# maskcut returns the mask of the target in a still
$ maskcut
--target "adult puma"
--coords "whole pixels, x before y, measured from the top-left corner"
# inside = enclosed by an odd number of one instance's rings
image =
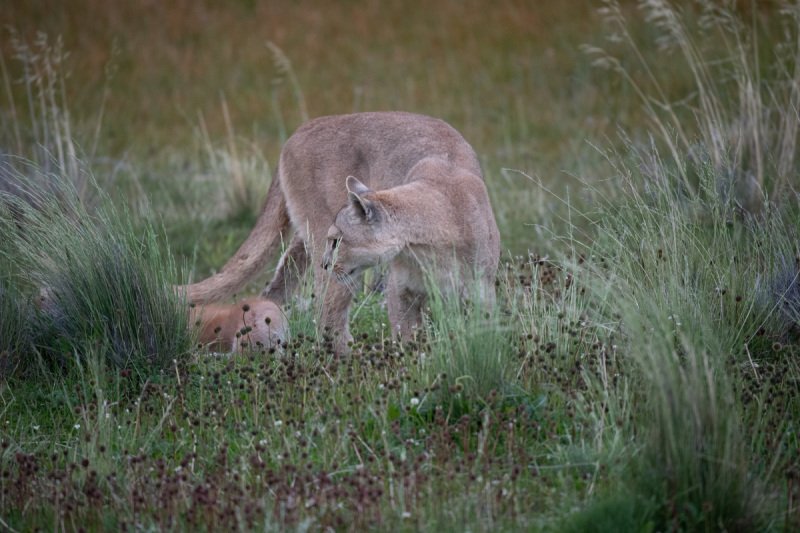
[[[224,352],[235,352],[245,349],[261,350],[279,347],[280,343],[286,340],[288,331],[286,319],[278,306],[271,301],[260,298],[248,298],[233,304],[218,304],[192,305],[189,309],[190,324],[199,329],[198,339],[201,344],[210,350]]]
[[[350,280],[366,267],[389,262],[387,301],[392,331],[407,339],[419,323],[425,296],[423,269],[433,269],[434,277],[462,290],[476,281],[487,300],[494,301],[494,278],[499,260],[499,234],[475,152],[456,130],[443,121],[425,116],[400,112],[377,112],[323,117],[305,123],[287,140],[279,159],[278,170],[268,192],[265,205],[252,232],[220,272],[204,280],[185,287],[188,300],[197,303],[218,300],[235,291],[264,268],[271,255],[293,229],[293,236],[263,296],[281,304],[308,265],[313,265],[315,292],[321,304],[320,326],[335,334],[335,351],[344,353],[351,338],[348,329],[348,314],[352,296]],[[325,272],[335,258],[338,262],[333,283]]]

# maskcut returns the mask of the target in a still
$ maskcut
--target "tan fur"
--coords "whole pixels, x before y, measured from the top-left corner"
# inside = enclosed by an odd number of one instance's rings
[[[189,311],[190,323],[199,329],[199,342],[211,351],[228,352],[235,352],[245,349],[258,350],[276,348],[286,339],[288,330],[285,318],[279,307],[271,301],[260,298],[248,298],[231,305],[219,304],[212,304],[190,307]]]
[[[274,249],[287,240],[289,229],[295,232],[263,296],[280,303],[290,293],[308,264],[314,269],[315,292],[321,305],[320,326],[336,333],[335,349],[345,353],[349,339],[348,316],[352,293],[352,276],[378,263],[389,263],[387,297],[392,330],[406,338],[413,335],[425,297],[423,270],[432,268],[436,281],[463,293],[468,285],[477,280],[484,298],[491,302],[494,297],[494,278],[499,258],[499,235],[475,151],[455,129],[439,119],[407,113],[387,112],[321,117],[305,124],[287,141],[281,153],[278,170],[268,192],[265,207],[249,237],[218,274],[185,288],[188,300],[199,303],[222,299],[242,286],[263,267]],[[326,275],[324,263],[330,266],[337,259],[335,282]],[[331,247],[335,238],[341,239],[335,255]],[[374,209],[375,218],[368,219],[365,207]]]

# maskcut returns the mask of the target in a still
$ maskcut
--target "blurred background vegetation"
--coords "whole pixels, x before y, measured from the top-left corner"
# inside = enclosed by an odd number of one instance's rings
[[[640,102],[617,74],[591,67],[592,58],[580,50],[583,43],[609,43],[597,2],[461,1],[272,2],[148,1],[114,3],[92,0],[6,2],[0,16],[4,31],[0,42],[14,104],[3,102],[0,118],[8,135],[15,117],[27,117],[26,84],[20,82],[33,54],[58,46],[70,54],[63,59],[64,93],[74,139],[97,175],[109,176],[110,195],[140,204],[147,203],[163,218],[175,251],[190,257],[196,244],[198,276],[222,264],[248,230],[265,193],[269,171],[276,163],[283,140],[308,117],[368,110],[407,110],[441,117],[461,131],[480,155],[507,249],[519,253],[548,244],[531,226],[549,218],[554,199],[546,197],[527,176],[506,169],[520,170],[563,195],[566,188],[581,189],[575,176],[591,180],[603,176],[603,157],[586,139],[617,141],[618,128],[633,131],[644,122]],[[674,94],[687,90],[689,74],[679,61],[662,61],[655,46],[644,46],[644,54],[656,61]],[[225,189],[244,182],[245,189],[228,196]],[[623,8],[637,17],[634,4]],[[633,52],[616,44],[623,56]]]
[[[597,183],[611,174],[601,149],[621,144],[620,131],[638,141],[646,140],[650,121],[633,84],[612,70],[595,68],[583,45],[600,45],[616,57],[644,92],[653,89],[653,68],[665,101],[691,100],[695,87],[692,73],[678,52],[660,47],[661,32],[632,1],[621,5],[635,50],[608,26],[597,1],[533,2],[521,0],[478,1],[228,2],[183,0],[112,3],[94,0],[44,1],[6,2],[0,16],[6,88],[13,96],[0,107],[4,145],[11,146],[12,125],[37,113],[28,104],[30,87],[21,81],[44,50],[67,52],[59,67],[71,132],[81,154],[112,195],[140,206],[154,207],[164,222],[175,252],[190,258],[196,252],[196,278],[206,274],[231,254],[253,222],[283,142],[306,118],[365,110],[406,110],[442,117],[462,132],[481,157],[506,249],[514,253],[549,250],[548,238],[537,224],[558,225],[561,204],[533,183],[540,180],[552,193],[583,203],[581,180]],[[735,8],[764,35],[780,25],[777,3],[745,3]],[[727,51],[717,32],[711,32],[697,44],[713,53]],[[682,107],[688,121],[681,127],[694,128],[689,104]]]

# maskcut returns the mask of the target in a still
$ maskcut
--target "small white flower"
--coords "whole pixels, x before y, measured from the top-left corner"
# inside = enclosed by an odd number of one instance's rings
[[[417,406],[420,402],[419,398],[415,397],[412,397],[410,401],[411,406]]]
[[[32,428],[34,431],[38,431],[40,428],[40,426],[38,425],[33,425]]]
[[[81,427],[79,423],[77,423],[74,425],[74,429],[78,430]]]
[[[274,427],[278,428],[282,426],[283,424],[282,420],[275,420],[274,423]]]

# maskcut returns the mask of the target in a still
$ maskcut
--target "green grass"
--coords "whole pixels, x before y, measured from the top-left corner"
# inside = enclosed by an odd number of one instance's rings
[[[69,4],[14,3],[0,13],[0,21],[17,29],[0,40],[3,56],[0,264],[0,524],[15,529],[237,529],[294,530],[791,531],[800,527],[799,365],[800,343],[800,210],[796,193],[799,49],[798,6],[739,6],[733,14],[707,1],[680,8],[655,0],[639,4],[439,2],[423,7],[402,2],[332,6],[189,3],[147,7],[78,0]],[[286,309],[293,333],[282,354],[212,356],[192,348],[185,315],[170,286],[185,277],[201,278],[222,264],[248,232],[281,143],[305,116],[397,107],[442,116],[463,132],[480,153],[505,249],[497,284],[498,307],[490,310],[432,295],[418,343],[393,343],[373,273],[353,304],[353,357],[337,360],[316,333],[308,283]],[[37,310],[36,297],[43,286],[54,295],[55,307]],[[105,24],[84,25],[87,12]]]
[[[774,261],[791,253],[798,241],[794,222],[782,219],[780,212],[771,212],[758,219],[740,220],[733,202],[710,187],[718,175],[707,171],[698,185],[708,194],[689,195],[678,201],[673,194],[677,187],[668,181],[647,198],[632,193],[630,201],[598,216],[602,249],[609,265],[596,271],[603,294],[614,293],[628,336],[628,358],[641,376],[639,417],[634,426],[645,436],[643,449],[634,470],[634,493],[661,504],[657,511],[658,522],[680,529],[764,529],[775,516],[769,516],[769,498],[753,469],[753,459],[775,461],[769,468],[790,468],[782,462],[794,460],[783,442],[776,443],[776,454],[768,455],[767,449],[751,448],[743,420],[755,420],[762,432],[769,414],[748,411],[757,407],[743,405],[735,389],[745,374],[758,373],[757,366],[770,362],[792,376],[797,367],[779,355],[759,336],[780,343],[786,334],[780,320],[774,320],[776,297],[760,284],[774,269]],[[778,401],[794,413],[798,409],[795,401],[783,391]],[[793,423],[779,417],[768,422],[779,427]]]
[[[4,305],[18,312],[4,314],[3,327],[11,331],[15,324],[27,339],[18,339],[8,348],[23,366],[23,372],[36,366],[34,361],[44,359],[47,366],[63,367],[81,359],[85,352],[102,353],[112,367],[146,374],[171,366],[176,358],[181,360],[192,347],[192,335],[187,331],[188,319],[182,303],[172,293],[172,285],[177,279],[177,269],[171,257],[161,251],[155,230],[150,227],[134,228],[127,212],[115,209],[107,198],[90,213],[81,202],[72,184],[52,175],[49,192],[38,192],[48,176],[28,177],[9,173],[6,177],[20,194],[0,196],[5,205],[0,232],[3,243],[3,276],[9,286],[4,292]]]
[[[16,371],[16,367],[20,364],[19,353],[31,341],[31,326],[28,319],[31,312],[27,303],[20,295],[18,290],[12,282],[4,276],[0,282],[0,340],[0,374],[5,378]]]

